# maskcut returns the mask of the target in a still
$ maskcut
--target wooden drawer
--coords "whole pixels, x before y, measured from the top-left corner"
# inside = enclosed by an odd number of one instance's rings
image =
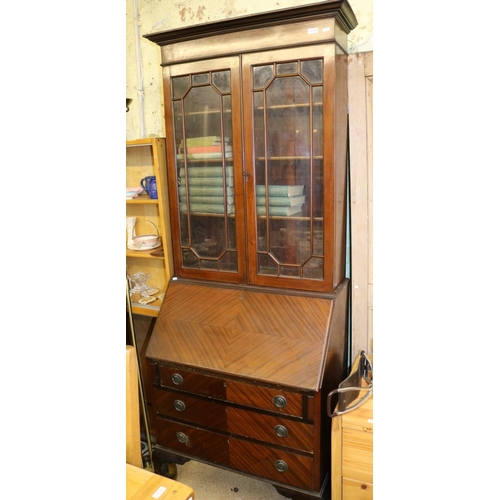
[[[192,371],[161,365],[156,365],[160,386],[170,388],[181,390],[197,394],[224,400],[226,392],[225,383],[224,379],[217,377],[196,373]]]
[[[373,483],[373,435],[372,433],[343,428],[343,457],[342,476],[359,481]]]
[[[312,457],[287,452],[277,449],[240,440],[236,438],[231,438],[229,442],[230,462],[232,468],[274,481],[305,489],[320,489],[314,484],[313,475],[313,467],[314,463]],[[277,469],[284,469],[281,471]]]
[[[290,392],[279,388],[271,388],[231,381],[227,381],[226,396],[228,401],[244,405],[267,410],[283,414],[307,418],[307,409],[305,400],[306,396],[299,393]]]
[[[186,421],[187,422],[224,431],[227,431],[227,412],[224,403],[213,400],[192,397],[186,394],[172,392],[156,388],[152,390],[155,411],[165,416]]]
[[[373,485],[370,483],[366,483],[349,479],[344,478],[342,482],[343,492],[343,500],[373,500]]]
[[[227,429],[232,434],[255,439],[265,442],[309,452],[313,452],[314,446],[313,438],[314,436],[314,429],[312,424],[290,420],[277,415],[267,415],[247,410],[229,407],[227,410]]]
[[[229,466],[229,459],[228,436],[221,434],[200,429],[196,427],[180,423],[157,417],[157,431],[156,440],[158,445],[162,446],[189,456],[201,458],[213,463],[226,466]]]

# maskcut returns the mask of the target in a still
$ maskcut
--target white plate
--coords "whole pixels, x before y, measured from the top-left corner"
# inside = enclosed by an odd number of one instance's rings
[[[161,242],[158,242],[158,243],[152,246],[144,247],[138,247],[134,245],[132,245],[128,246],[128,249],[136,251],[145,251],[154,249],[159,247],[160,245],[161,247]]]

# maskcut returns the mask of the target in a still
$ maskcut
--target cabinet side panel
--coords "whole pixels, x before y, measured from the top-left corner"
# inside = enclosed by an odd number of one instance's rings
[[[335,208],[334,206],[335,225],[334,234],[335,238],[334,245],[334,287],[341,283],[346,274],[345,270],[346,260],[346,190],[347,168],[347,129],[348,125],[347,120],[347,104],[348,100],[347,83],[347,56],[342,52],[340,48],[337,48],[337,53],[335,57],[335,112],[334,116],[335,136],[335,153],[334,157],[335,167]]]

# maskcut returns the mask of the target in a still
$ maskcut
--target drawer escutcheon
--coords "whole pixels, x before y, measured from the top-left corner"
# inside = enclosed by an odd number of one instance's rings
[[[282,425],[277,425],[274,427],[274,431],[277,436],[281,438],[287,437],[288,435],[288,431],[286,427]]]
[[[176,435],[179,442],[184,444],[187,443],[188,439],[187,435],[182,432],[177,432]]]
[[[281,460],[277,460],[274,465],[275,465],[276,470],[279,472],[285,472],[288,470],[288,466],[286,462]]]
[[[175,400],[174,403],[174,407],[177,411],[181,412],[185,410],[186,408],[186,406],[184,402],[180,400]]]
[[[276,407],[281,408],[285,408],[287,404],[286,398],[283,396],[276,396],[273,398],[273,402]]]

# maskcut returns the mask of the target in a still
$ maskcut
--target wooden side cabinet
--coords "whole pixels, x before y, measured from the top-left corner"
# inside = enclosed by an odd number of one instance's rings
[[[157,317],[161,304],[161,294],[165,292],[169,280],[172,274],[172,251],[169,219],[168,214],[168,198],[166,174],[165,138],[145,138],[147,139],[131,140],[126,142],[126,188],[140,187],[142,179],[148,176],[156,176],[158,199],[152,199],[145,193],[130,199],[126,199],[126,217],[135,219],[135,235],[154,234],[160,235],[161,245],[150,250],[135,249],[129,247],[127,233],[126,252],[127,276],[131,276],[137,273],[143,273],[149,275],[145,283],[158,291],[154,295],[155,301],[145,304],[141,304],[141,293],[132,293],[131,300],[133,313]],[[131,283],[131,291],[135,285]]]
[[[332,499],[339,500],[372,500],[373,496],[373,394],[365,402],[355,409],[332,419]],[[360,392],[358,398],[351,403],[355,405],[366,393]]]

